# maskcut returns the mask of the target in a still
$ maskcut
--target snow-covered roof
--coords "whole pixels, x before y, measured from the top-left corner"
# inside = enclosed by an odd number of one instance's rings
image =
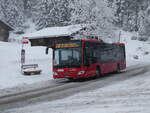
[[[77,24],[79,25],[72,25],[61,27],[51,27],[45,28],[41,30],[31,33],[30,33],[26,35],[23,36],[26,37],[29,39],[33,39],[44,38],[50,38],[59,37],[66,36],[70,36],[75,33],[83,29],[84,27],[85,29],[85,25]]]
[[[14,30],[13,29],[11,26],[4,22],[5,21],[0,20],[0,22],[1,26],[2,26],[10,31]]]

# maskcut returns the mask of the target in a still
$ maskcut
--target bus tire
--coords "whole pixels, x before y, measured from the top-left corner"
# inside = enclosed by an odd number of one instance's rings
[[[99,67],[97,67],[96,70],[96,76],[94,77],[99,78],[101,76],[101,72]]]
[[[68,78],[69,81],[74,81],[76,79],[72,78]]]

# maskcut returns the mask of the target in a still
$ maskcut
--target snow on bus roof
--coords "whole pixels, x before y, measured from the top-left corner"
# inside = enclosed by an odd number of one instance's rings
[[[72,25],[61,27],[48,27],[38,31],[31,33],[30,33],[26,35],[23,36],[29,38],[27,39],[31,39],[46,38],[51,38],[63,36],[70,36],[75,33],[83,29],[84,27],[85,29],[85,25],[81,24],[77,24],[79,25]]]

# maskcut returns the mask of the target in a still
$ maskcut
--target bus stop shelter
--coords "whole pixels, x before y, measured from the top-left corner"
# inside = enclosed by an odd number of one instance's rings
[[[22,43],[23,45],[26,44],[27,40],[29,40],[31,44],[31,46],[45,46],[47,47],[46,51],[48,51],[48,48],[52,48],[54,43],[60,41],[65,41],[73,39],[73,36],[77,34],[82,30],[86,28],[85,27],[84,25],[68,25],[70,26],[56,27],[51,27],[45,28],[41,30],[28,34],[23,36],[23,40],[25,41],[21,41],[24,43]],[[24,75],[40,74],[42,70],[38,69],[36,68],[38,68],[38,64],[26,64],[24,58],[25,60],[25,49],[23,47],[25,46],[22,46],[21,55],[21,70]]]
[[[27,35],[24,35],[25,38],[29,39],[30,43],[31,41],[31,46],[46,46],[48,47],[54,43],[58,41],[62,41],[69,40],[73,39],[73,35],[74,36],[80,32],[80,31],[85,29],[86,28],[85,25],[77,24],[79,25],[72,25],[60,27],[51,27],[45,28],[41,30],[31,33]]]

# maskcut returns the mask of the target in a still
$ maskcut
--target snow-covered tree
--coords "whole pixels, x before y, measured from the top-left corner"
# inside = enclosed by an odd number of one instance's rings
[[[121,27],[125,30],[130,31],[138,31],[139,29],[139,24],[138,22],[140,17],[139,14],[140,11],[147,8],[147,1],[150,1],[148,0],[106,0],[108,1],[110,5],[109,5],[110,7],[115,5],[115,15],[116,19],[115,22],[117,26]]]
[[[1,4],[0,5],[0,19],[4,21],[15,28],[18,27],[20,27],[24,21],[23,8],[22,10],[23,4],[23,2],[22,1],[14,0],[0,0]]]
[[[33,13],[33,19],[36,23],[39,29],[49,26],[60,26],[66,24],[70,17],[70,9],[68,9],[69,0],[39,0],[39,2],[35,5]]]
[[[25,15],[27,19],[30,18],[32,18],[32,12],[34,11],[33,7],[38,3],[38,0],[22,0],[24,5],[24,9],[23,7],[24,11],[24,15]]]
[[[36,23],[39,28],[41,28],[45,27],[49,24],[50,20],[50,18],[49,20],[51,13],[52,8],[53,10],[52,0],[40,0],[40,2],[39,0],[35,6],[33,6],[34,11],[33,9],[33,17],[32,17],[34,22]]]
[[[147,10],[143,11],[140,11],[139,16],[140,14],[139,23],[140,23],[139,30],[139,40],[148,40],[148,39],[150,36],[150,7],[148,7]]]
[[[102,0],[73,0],[75,1],[70,4],[70,7],[72,7],[72,12],[71,23],[78,24],[84,24],[88,25],[88,26],[84,34],[85,35],[91,35],[98,36],[98,38],[103,40],[106,41],[114,41],[115,36],[114,35],[114,27],[112,23],[113,18],[113,14],[112,10],[108,7],[106,6],[108,5],[106,1]]]

